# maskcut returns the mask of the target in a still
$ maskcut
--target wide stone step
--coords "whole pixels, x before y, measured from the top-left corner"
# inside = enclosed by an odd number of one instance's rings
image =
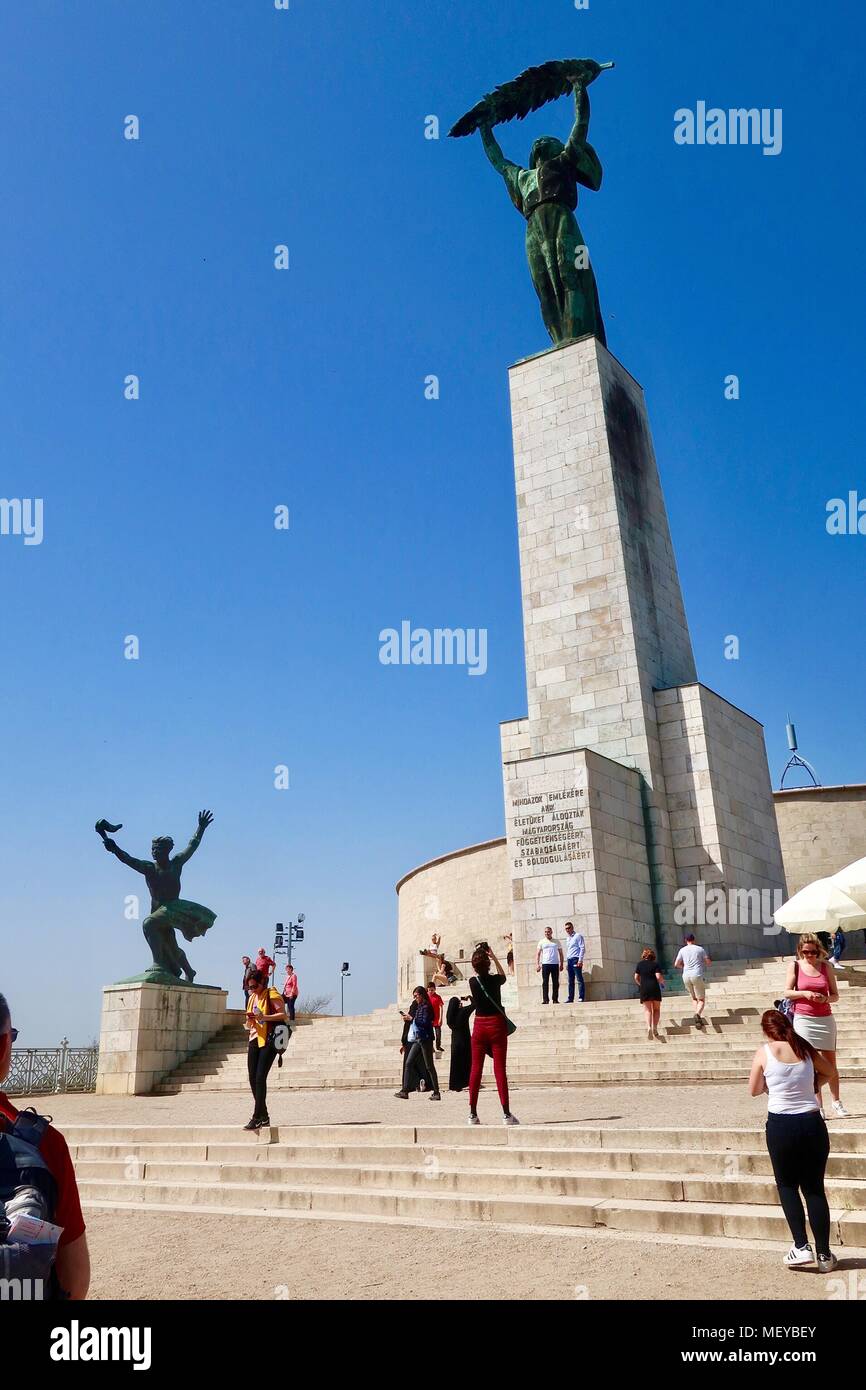
[[[779,1206],[660,1200],[647,1198],[512,1195],[448,1191],[448,1213],[451,1220],[475,1223],[515,1223],[543,1227],[605,1227],[612,1230],[786,1240],[789,1230]],[[422,1179],[423,1187],[379,1190],[373,1188],[317,1185],[174,1182],[123,1182],[87,1178],[79,1184],[85,1207],[99,1206],[101,1202],[122,1204],[126,1208],[151,1205],[216,1212],[230,1208],[269,1215],[287,1211],[321,1219],[339,1219],[349,1213],[412,1220],[441,1218],[441,1185]],[[831,1209],[831,1244],[857,1246],[866,1241],[866,1210]]]
[[[583,1184],[577,1195],[598,1194],[591,1184],[607,1174],[678,1183],[682,1191],[646,1192],[648,1196],[691,1200],[772,1201],[775,1190],[769,1153],[665,1149],[594,1149],[420,1146],[407,1143],[400,1145],[265,1145],[252,1154],[242,1145],[140,1145],[133,1154],[114,1144],[79,1147],[76,1156],[76,1172],[81,1178],[134,1178],[149,1181],[210,1181],[218,1175],[220,1181],[329,1181],[328,1174],[372,1171],[387,1174],[416,1170],[427,1180],[450,1174],[506,1172],[516,1181],[525,1177],[535,1186],[551,1174],[563,1174]],[[866,1153],[832,1153],[827,1166],[828,1192],[838,1206],[851,1208],[866,1206]],[[740,1179],[758,1179],[771,1185],[760,1199]],[[725,1185],[725,1195],[720,1195],[719,1182]]]
[[[715,1084],[720,1082],[742,1080],[743,1071],[740,1067],[700,1069],[696,1066],[661,1069],[604,1069],[587,1067],[573,1071],[562,1069],[547,1073],[525,1072],[509,1067],[509,1081],[514,1089],[559,1086],[591,1087],[609,1083],[614,1085],[675,1084]],[[269,1091],[294,1090],[347,1090],[385,1089],[399,1085],[399,1072],[376,1074],[355,1074],[318,1072],[305,1075],[285,1075],[282,1081],[269,1081]],[[175,1095],[186,1091],[205,1092],[210,1090],[243,1093],[248,1091],[248,1085],[240,1079],[219,1080],[210,1078],[200,1081],[161,1082],[154,1090],[154,1094]],[[843,1081],[866,1081],[866,1068],[850,1068],[840,1064],[839,1072]],[[448,1079],[443,1075],[439,1080],[444,1088]]]
[[[277,1162],[281,1153],[297,1148],[361,1149],[416,1150],[447,1149],[484,1156],[493,1149],[503,1153],[548,1150],[565,1153],[675,1152],[690,1160],[695,1155],[765,1153],[764,1126],[692,1129],[687,1127],[604,1128],[578,1122],[571,1125],[546,1126],[525,1124],[511,1129],[502,1125],[370,1124],[275,1125],[250,1133],[239,1125],[183,1126],[164,1125],[72,1124],[63,1129],[73,1157],[111,1146],[114,1151],[100,1156],[117,1158],[156,1148],[167,1151],[168,1158],[178,1157],[178,1149],[193,1150],[193,1158],[225,1152],[240,1161]],[[832,1121],[829,1125],[834,1156],[866,1155],[866,1122]]]
[[[595,1057],[591,1052],[581,1053],[575,1050],[562,1057],[533,1060],[514,1055],[509,1056],[509,1078],[550,1076],[563,1079],[572,1075],[585,1077],[591,1073],[599,1075],[648,1074],[671,1075],[684,1071],[726,1078],[739,1075],[748,1067],[754,1047],[741,1056],[735,1053],[713,1056],[671,1054],[658,1045],[649,1053],[618,1060]],[[400,1060],[396,1058],[389,1063],[362,1060],[352,1065],[341,1066],[324,1060],[317,1064],[286,1066],[269,1077],[269,1086],[284,1084],[289,1085],[304,1077],[327,1075],[338,1081],[358,1076],[381,1079],[384,1085],[400,1075]],[[863,1074],[866,1063],[855,1061],[840,1052],[836,1058],[841,1072],[851,1076]],[[230,1080],[238,1084],[247,1084],[247,1073],[241,1069],[216,1073],[214,1079]],[[436,1059],[436,1068],[441,1080],[446,1081],[450,1063],[447,1059]],[[212,1073],[202,1073],[178,1079],[207,1081]]]
[[[658,1200],[683,1201],[683,1180],[672,1174],[539,1170],[498,1167],[492,1169],[450,1170],[433,1154],[418,1156],[424,1161],[410,1166],[393,1164],[355,1165],[347,1163],[293,1164],[282,1173],[277,1165],[149,1162],[140,1178],[145,1184],[214,1183],[249,1186],[270,1193],[275,1186],[335,1186],[382,1190],[428,1188],[435,1179],[436,1191],[472,1195],[481,1188],[488,1196],[513,1195],[574,1197],[644,1196]],[[120,1180],[129,1176],[128,1166],[118,1161],[83,1161],[77,1166],[78,1181],[91,1179]],[[735,1185],[718,1180],[707,1183],[696,1179],[696,1197],[711,1200],[737,1200],[733,1195]],[[866,1185],[859,1200],[840,1200],[839,1205],[850,1209],[866,1202]],[[762,1201],[771,1201],[773,1193],[764,1194],[765,1180],[753,1179]]]
[[[637,998],[623,1001],[588,1001],[585,1005],[560,1003],[544,1006],[540,1001],[528,1000],[512,1011],[518,1017],[548,1026],[550,1021],[591,1019],[598,1023],[614,1027],[643,1017]],[[345,1040],[362,1032],[385,1034],[399,1033],[401,1025],[395,1005],[394,1013],[380,1018],[363,1015],[346,1018],[338,1028],[333,1020],[321,1020],[293,1027],[297,1040],[326,1036],[334,1041]],[[781,990],[781,982],[775,981],[770,989],[759,989],[749,992],[726,992],[715,988],[707,992],[705,1018],[740,1013],[751,1016],[769,1006]],[[866,993],[842,990],[834,1009],[835,1013],[855,1017],[862,1014]],[[246,1036],[244,1027],[232,1025],[214,1036],[205,1046],[243,1042]],[[663,1000],[662,1015],[667,1004],[671,1013],[687,1015],[691,1001],[686,994]]]
[[[565,1022],[544,1027],[517,1017],[518,1032],[511,1043],[512,1047],[552,1048],[565,1046],[574,1047],[577,1039],[583,1039],[582,1046],[618,1048],[641,1045],[646,1039],[646,1025],[643,1019],[632,1020],[628,1028],[611,1028],[599,1025],[585,1014],[580,1025]],[[696,1042],[745,1045],[746,1041],[761,1039],[758,1016],[745,1021],[720,1019],[708,1015],[705,1027],[698,1027],[690,1013],[680,1019],[662,1015],[659,1031],[666,1040],[690,1047]],[[395,1031],[379,1036],[360,1036],[345,1043],[307,1037],[301,1042],[294,1040],[289,1044],[287,1056],[329,1055],[349,1057],[360,1052],[396,1051],[399,1047],[399,1033]],[[866,1047],[866,1019],[860,1017],[850,1021],[836,1014],[839,1041],[853,1050]],[[236,1060],[246,1056],[246,1044],[221,1053],[224,1060]],[[447,1045],[451,1036],[446,1027],[442,1035],[443,1045]],[[190,1060],[213,1059],[217,1054],[202,1054]]]
[[[695,1041],[667,1036],[650,1041],[646,1037],[630,1045],[586,1045],[581,1038],[551,1044],[528,1042],[510,1043],[509,1061],[515,1063],[552,1059],[569,1060],[576,1056],[601,1062],[660,1054],[663,1049],[683,1059],[694,1057],[723,1063],[732,1060],[739,1062],[753,1054],[758,1043],[754,1035],[739,1040],[718,1038],[704,1034]],[[343,1064],[352,1068],[396,1062],[400,1055],[394,1047],[386,1051],[372,1048],[355,1050],[344,1054],[330,1052],[325,1060],[313,1051],[303,1053],[293,1050],[284,1056],[284,1069],[303,1070],[315,1063]],[[841,1035],[837,1049],[850,1065],[866,1065],[866,1039],[853,1046]],[[217,1069],[197,1058],[176,1069],[175,1076],[194,1076],[210,1074]],[[246,1075],[246,1056],[227,1059],[218,1066],[222,1073]],[[433,1055],[437,1063],[450,1057],[450,1049]]]
[[[698,1028],[694,1026],[690,1029],[660,1028],[661,1039],[649,1040],[645,1028],[625,1036],[599,1034],[592,1028],[581,1028],[548,1037],[521,1030],[510,1041],[509,1052],[536,1056],[546,1052],[554,1055],[572,1053],[576,1050],[604,1055],[622,1055],[631,1051],[646,1053],[648,1046],[656,1050],[660,1042],[684,1054],[697,1050],[709,1054],[754,1049],[761,1037],[754,1027],[733,1029]],[[370,1058],[380,1061],[399,1055],[399,1040],[392,1039],[364,1041],[353,1047],[299,1048],[290,1043],[284,1055],[284,1065],[317,1057],[350,1062],[357,1058]],[[246,1049],[211,1059],[198,1053],[177,1068],[226,1066],[246,1068]],[[848,1029],[840,1028],[838,1032],[839,1050],[845,1050],[852,1056],[866,1055],[866,1028]],[[450,1048],[450,1036],[444,1035],[443,1050],[446,1054]]]
[[[563,1017],[549,1016],[549,1023],[515,1014],[520,1040],[530,1039],[540,1044],[553,1044],[586,1033],[600,1041],[618,1044],[638,1041],[645,1034],[646,1024],[643,1012],[615,1025],[593,1018],[590,1011],[575,1016],[570,1014]],[[760,1028],[759,1011],[744,1017],[740,1015],[704,1014],[704,1028],[695,1024],[693,1009],[685,1013],[662,1012],[659,1031],[676,1038],[691,1039],[702,1036],[734,1037],[753,1033]],[[346,1054],[356,1047],[399,1047],[400,1030],[391,1029],[380,1033],[365,1032],[348,1039],[326,1039],[309,1032],[299,1037],[295,1035],[289,1044],[293,1051],[306,1051],[324,1044]],[[862,1040],[866,1033],[866,1011],[858,1010],[850,1015],[834,1013],[840,1035]],[[236,1056],[247,1050],[244,1041],[225,1051],[225,1055]],[[442,1029],[443,1041],[451,1036],[447,1026]]]
[[[672,1172],[614,1170],[483,1167],[450,1169],[435,1153],[428,1153],[420,1164],[409,1166],[392,1164],[352,1165],[348,1163],[294,1164],[283,1175],[272,1165],[257,1165],[161,1162],[150,1163],[141,1177],[145,1183],[212,1182],[270,1187],[277,1184],[409,1190],[435,1183],[438,1191],[473,1195],[481,1188],[487,1195],[523,1195],[537,1197],[644,1197],[649,1200],[772,1205],[777,1198],[773,1179],[758,1175],[743,1175],[735,1178],[692,1174],[686,1179]],[[828,1179],[826,1189],[830,1206],[848,1210],[866,1209],[866,1182],[847,1179]],[[129,1174],[122,1163],[84,1161],[78,1173],[81,1178],[121,1179]]]

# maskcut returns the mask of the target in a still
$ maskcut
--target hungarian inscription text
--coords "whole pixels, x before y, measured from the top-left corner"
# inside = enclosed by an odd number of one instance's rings
[[[516,869],[533,869],[588,860],[591,856],[587,846],[588,832],[585,821],[585,789],[574,787],[554,792],[546,792],[514,798],[511,804],[512,845],[518,853],[513,862]]]

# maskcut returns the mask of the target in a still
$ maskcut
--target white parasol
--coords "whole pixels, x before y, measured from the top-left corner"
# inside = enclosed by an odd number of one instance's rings
[[[830,880],[839,890],[845,894],[866,912],[866,858],[861,858],[832,875]]]
[[[813,932],[819,930],[832,931],[842,922],[852,930],[866,925],[866,909],[838,886],[838,874],[832,878],[821,878],[807,885],[795,894],[773,914],[776,924],[791,932],[798,933]]]

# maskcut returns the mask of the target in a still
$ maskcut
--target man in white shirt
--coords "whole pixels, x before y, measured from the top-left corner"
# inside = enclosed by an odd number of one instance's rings
[[[554,1005],[559,1003],[559,981],[560,971],[563,967],[563,953],[560,944],[553,937],[552,927],[548,926],[544,930],[544,936],[538,941],[536,956],[536,970],[542,974],[542,1003],[549,1004],[549,988],[552,981],[552,995]]]
[[[572,1004],[574,1000],[576,979],[578,986],[578,996],[581,1003],[585,1002],[585,987],[583,975],[583,968],[585,953],[585,940],[582,934],[576,932],[573,923],[569,922],[565,924],[566,939],[566,962],[568,977],[568,992],[567,1003]]]
[[[683,972],[683,982],[696,1006],[694,1020],[697,1028],[703,1028],[705,1024],[702,1016],[705,1005],[705,967],[712,962],[708,953],[696,943],[694,934],[690,933],[686,937],[684,946],[680,950],[674,962],[675,968],[681,968]]]

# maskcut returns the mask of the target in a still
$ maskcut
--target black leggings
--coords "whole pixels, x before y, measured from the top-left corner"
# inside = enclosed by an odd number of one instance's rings
[[[276,1050],[273,1042],[270,1038],[263,1047],[259,1047],[256,1039],[252,1039],[248,1047],[248,1072],[250,1088],[253,1094],[255,1103],[253,1119],[268,1119],[267,1104],[267,1078],[276,1056]]]
[[[817,1110],[798,1114],[767,1114],[766,1139],[780,1201],[795,1244],[800,1247],[807,1245],[807,1233],[800,1193],[804,1196],[815,1243],[815,1253],[820,1256],[829,1253],[830,1233],[830,1212],[824,1189],[824,1176],[830,1146],[826,1124]]]
[[[433,1039],[422,1041],[418,1040],[411,1044],[405,1058],[402,1090],[407,1091],[407,1083],[413,1066],[419,1063],[422,1074],[426,1073],[426,1079],[433,1092],[439,1094],[439,1085],[433,1057]]]

